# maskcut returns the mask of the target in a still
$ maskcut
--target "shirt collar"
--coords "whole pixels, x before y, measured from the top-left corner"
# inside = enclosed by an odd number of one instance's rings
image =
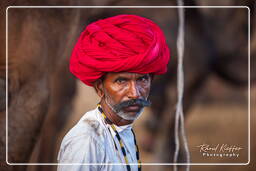
[[[132,126],[132,124],[125,125],[121,126],[118,126],[114,124],[115,128],[116,128],[117,132],[121,132],[125,130],[131,130]]]
[[[115,127],[118,133],[122,132],[126,130],[131,130],[132,128],[132,122],[131,124],[120,126],[116,126],[118,125],[113,124]],[[111,125],[106,123],[103,116],[102,115],[98,109],[97,107],[96,110],[98,114],[102,120],[104,124],[110,128],[111,128],[112,131]]]

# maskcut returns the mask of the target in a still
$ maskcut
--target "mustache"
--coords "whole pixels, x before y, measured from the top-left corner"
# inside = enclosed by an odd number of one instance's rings
[[[118,112],[122,110],[122,108],[125,108],[133,105],[137,105],[141,107],[144,107],[152,105],[150,104],[152,103],[148,100],[142,99],[134,99],[130,100],[124,101],[120,103],[113,106],[114,109]]]

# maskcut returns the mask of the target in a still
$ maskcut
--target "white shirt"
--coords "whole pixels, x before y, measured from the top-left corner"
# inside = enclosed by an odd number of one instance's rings
[[[115,133],[109,124],[106,124],[103,117],[96,107],[94,110],[87,112],[73,128],[67,133],[62,141],[58,156],[58,163],[76,163],[76,165],[58,165],[58,171],[127,171],[126,165],[94,165],[98,163],[125,163],[124,157],[120,147],[120,145]],[[137,164],[138,162],[136,156],[136,148],[134,142],[134,137],[132,131],[131,132],[132,125],[119,126],[115,126],[124,144],[129,164],[133,163]],[[132,171],[138,171],[138,165],[130,165]],[[86,164],[95,163],[93,165],[82,165],[81,164]],[[118,150],[115,149],[114,140]]]

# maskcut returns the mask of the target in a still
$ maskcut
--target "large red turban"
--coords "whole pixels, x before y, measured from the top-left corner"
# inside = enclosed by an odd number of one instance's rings
[[[96,21],[96,22],[89,24],[81,34],[73,50],[70,61],[70,71],[77,77],[86,84],[92,87],[92,83],[108,72],[128,72],[144,74],[148,73],[157,74],[157,75],[165,73],[167,70],[167,66],[170,56],[169,49],[165,40],[164,35],[160,28],[150,20],[136,15],[118,15],[113,17],[112,17]]]

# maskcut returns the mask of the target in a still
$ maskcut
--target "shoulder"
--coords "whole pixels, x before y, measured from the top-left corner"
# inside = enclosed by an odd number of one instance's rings
[[[62,141],[59,153],[58,160],[60,160],[63,162],[70,160],[72,158],[77,158],[76,161],[80,161],[84,159],[88,153],[88,155],[91,153],[95,155],[99,153],[103,153],[105,149],[104,148],[106,132],[105,128],[97,117],[94,109],[91,111],[87,112],[80,120],[65,136]]]
[[[63,139],[64,142],[69,141],[78,137],[82,137],[87,136],[98,139],[99,137],[104,136],[105,129],[97,115],[98,115],[96,110],[91,110],[83,115],[83,116],[75,126],[71,129],[68,132]]]
[[[98,115],[97,110],[91,110],[83,115],[83,116],[75,126],[69,130],[67,134],[64,137],[61,144],[61,147],[65,148],[64,147],[70,144],[82,142],[86,143],[88,141],[94,141],[99,145],[104,145],[104,142],[106,134],[106,129],[103,125],[101,120]]]

